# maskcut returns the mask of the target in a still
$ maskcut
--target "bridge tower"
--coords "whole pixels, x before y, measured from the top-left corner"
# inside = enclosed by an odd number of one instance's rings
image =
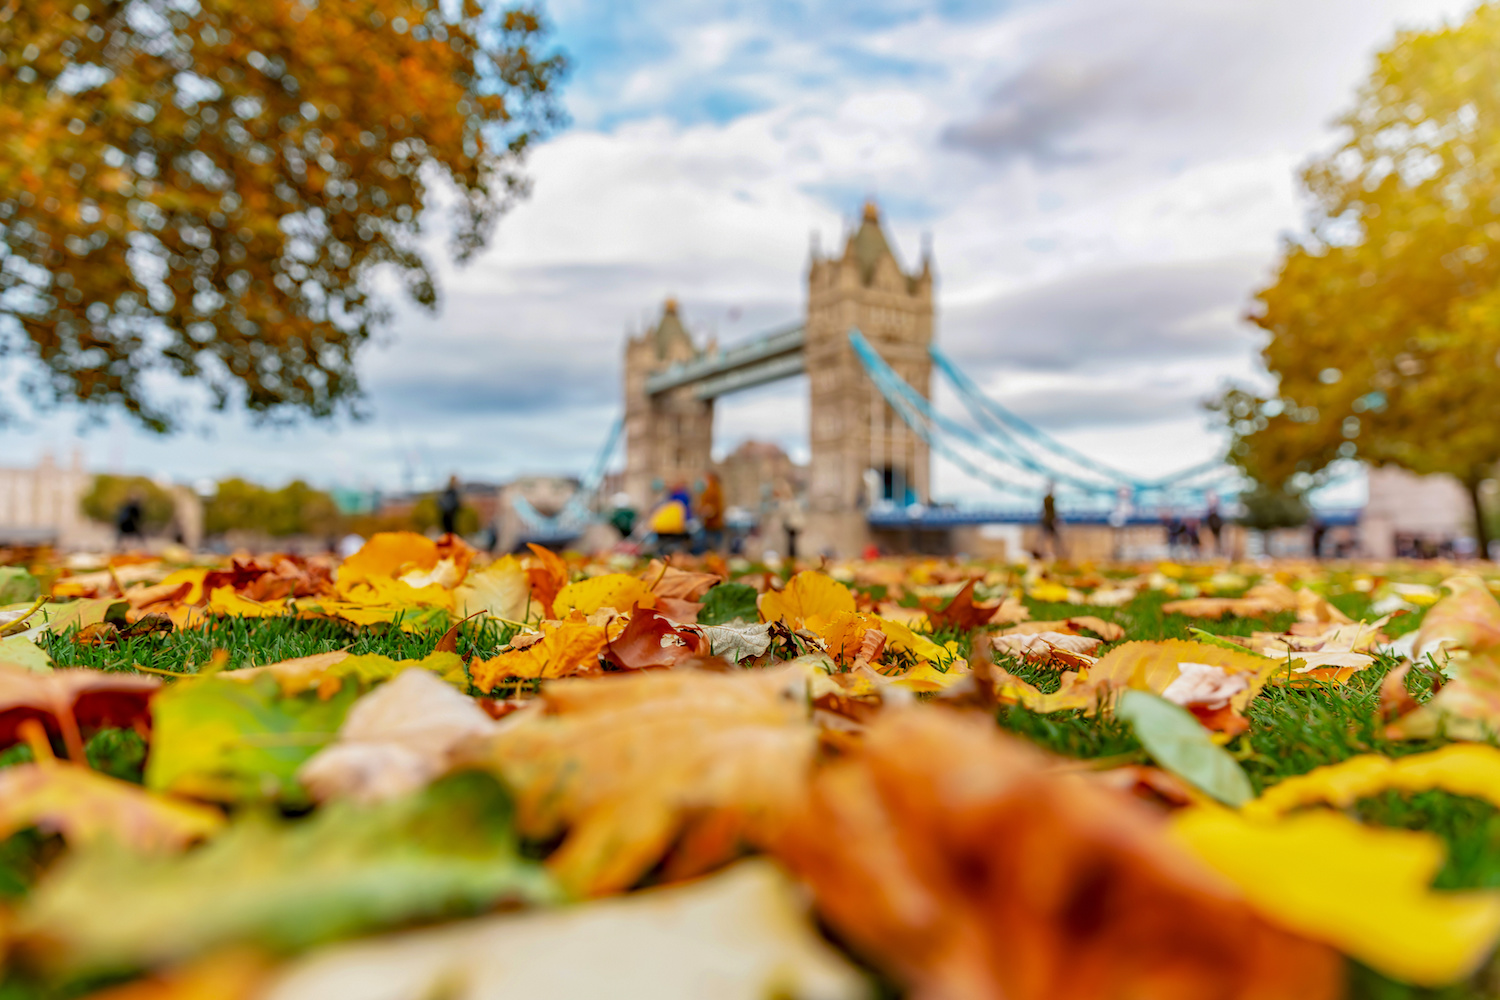
[[[713,398],[700,398],[691,384],[655,393],[647,391],[647,378],[672,367],[697,360],[702,356],[679,318],[676,300],[667,299],[658,325],[627,341],[625,353],[625,407],[626,461],[625,488],[639,510],[645,511],[660,496],[659,489],[681,481],[691,485],[710,471],[713,434]]]
[[[847,338],[850,328],[858,328],[898,375],[929,398],[932,362],[928,351],[933,335],[933,280],[930,256],[925,252],[919,271],[904,272],[882,229],[877,205],[866,203],[860,226],[848,237],[841,256],[824,258],[814,252],[808,274],[805,363],[810,382],[810,433],[811,459],[806,552],[830,549],[842,555],[855,555],[871,539],[865,516],[870,504],[930,502],[930,449],[885,401],[865,373]]]

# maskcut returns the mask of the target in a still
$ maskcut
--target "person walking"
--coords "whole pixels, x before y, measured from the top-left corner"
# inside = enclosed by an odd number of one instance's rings
[[[1222,533],[1225,525],[1225,521],[1220,510],[1220,502],[1217,494],[1212,493],[1208,495],[1208,508],[1204,523],[1213,540],[1214,552],[1215,556],[1221,556],[1225,554]]]
[[[450,476],[447,486],[440,496],[438,503],[442,530],[445,535],[456,534],[458,517],[462,504],[459,488],[459,479],[455,476]]]
[[[121,504],[116,513],[117,547],[124,548],[128,539],[133,539],[137,546],[143,542],[142,526],[143,518],[143,508],[139,495],[133,490]]]
[[[1063,559],[1063,550],[1060,534],[1060,521],[1057,511],[1054,484],[1049,482],[1043,501],[1040,523],[1040,532],[1039,547],[1053,560]]]

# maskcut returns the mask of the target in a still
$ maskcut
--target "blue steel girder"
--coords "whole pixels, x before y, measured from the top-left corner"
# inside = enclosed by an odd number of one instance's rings
[[[805,330],[801,324],[769,333],[747,343],[676,365],[648,377],[645,384],[648,395],[654,395],[687,385],[694,386],[694,396],[704,400],[797,375],[805,370],[804,354]]]

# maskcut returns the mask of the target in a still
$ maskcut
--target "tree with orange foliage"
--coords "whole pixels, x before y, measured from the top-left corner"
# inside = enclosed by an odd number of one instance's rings
[[[483,246],[499,215],[528,187],[520,166],[529,147],[560,120],[554,92],[566,65],[562,55],[538,49],[546,27],[530,8],[440,4],[437,0],[0,0],[0,312],[11,328],[0,335],[0,354],[28,356],[42,372],[26,388],[33,403],[77,400],[91,408],[120,407],[154,430],[171,429],[175,413],[160,391],[164,373],[204,385],[218,408],[240,400],[253,414],[333,414],[358,399],[355,355],[390,311],[371,281],[388,264],[418,303],[434,308],[438,290],[419,243],[419,219],[439,181],[455,203],[450,249],[460,263]]]

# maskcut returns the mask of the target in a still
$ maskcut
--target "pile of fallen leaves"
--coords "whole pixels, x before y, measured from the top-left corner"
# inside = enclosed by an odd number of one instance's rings
[[[567,558],[544,549],[491,561],[457,540],[388,533],[342,563],[280,556],[185,565],[134,557],[0,570],[10,603],[0,608],[0,862],[6,995],[128,998],[719,997],[859,998],[895,990],[920,999],[1343,997],[1351,967],[1419,988],[1488,981],[1500,930],[1500,890],[1434,888],[1446,849],[1434,832],[1373,824],[1354,805],[1373,796],[1441,792],[1500,805],[1500,609],[1493,580],[1421,567],[1045,567],[898,559],[779,570],[707,559],[675,563]],[[1271,781],[1246,773],[1257,699],[1314,692],[1336,700],[1378,672],[1380,745],[1416,752],[1365,753]],[[276,619],[290,629],[335,625],[350,637],[436,636],[425,657],[406,659],[342,648],[277,662],[231,663],[227,650],[168,667],[150,651],[227,619]],[[1015,712],[1133,736],[1140,752],[1077,758],[1052,753],[996,724]],[[1141,640],[1126,609],[1153,595],[1162,614],[1187,616],[1189,638]],[[90,767],[98,741],[131,738],[147,749],[138,774]],[[115,670],[57,667],[62,648],[131,651]],[[1369,621],[1352,621],[1330,597],[1361,593]]]

